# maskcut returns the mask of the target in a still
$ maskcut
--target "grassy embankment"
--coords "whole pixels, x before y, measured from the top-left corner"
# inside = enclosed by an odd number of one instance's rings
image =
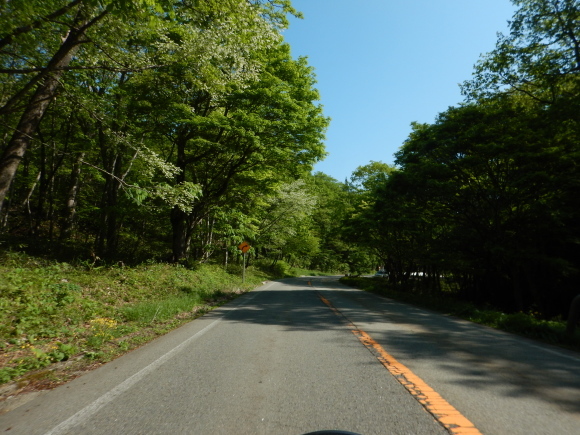
[[[244,285],[241,278],[241,265],[230,265],[227,272],[219,265],[200,265],[194,270],[171,264],[147,264],[134,267],[95,267],[90,264],[75,265],[32,257],[17,253],[0,253],[0,384],[10,383],[9,394],[24,390],[50,388],[135,348],[191,320],[272,278],[305,272],[289,270],[283,262],[265,272],[253,267],[247,269]]]
[[[580,352],[580,329],[576,329],[575,334],[571,336],[566,334],[566,319],[542,319],[538,312],[506,314],[489,307],[477,307],[470,303],[457,300],[450,297],[437,297],[405,291],[398,291],[383,278],[345,277],[341,279],[344,284],[400,301],[464,319],[473,322],[520,335],[529,338]]]

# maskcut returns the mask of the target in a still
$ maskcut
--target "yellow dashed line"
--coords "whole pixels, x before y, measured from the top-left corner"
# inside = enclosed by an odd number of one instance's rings
[[[372,352],[383,365],[409,392],[418,402],[422,404],[429,413],[453,435],[481,435],[481,432],[476,428],[472,422],[465,417],[420,378],[413,373],[409,368],[399,362],[369,335],[364,331],[358,328],[348,319],[328,300],[319,294],[319,298],[336,314],[344,320],[353,334],[358,338],[360,342]]]

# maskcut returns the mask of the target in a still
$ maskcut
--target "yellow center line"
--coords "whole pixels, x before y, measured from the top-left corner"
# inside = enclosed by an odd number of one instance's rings
[[[337,315],[343,319],[351,331],[359,340],[363,345],[372,352],[382,364],[408,391],[439,423],[447,429],[450,434],[459,435],[481,435],[481,432],[476,428],[472,422],[465,417],[455,408],[444,399],[426,383],[403,364],[398,361],[368,334],[364,331],[358,328],[341,312],[328,300],[318,293],[319,298]]]

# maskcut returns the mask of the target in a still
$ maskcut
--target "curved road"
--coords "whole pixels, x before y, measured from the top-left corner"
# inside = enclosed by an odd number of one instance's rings
[[[336,278],[307,277],[269,283],[159,339],[61,387],[46,393],[0,417],[0,432],[10,434],[299,434],[326,429],[337,429],[364,434],[580,434],[580,358],[574,354],[483,327],[415,308],[340,285]]]

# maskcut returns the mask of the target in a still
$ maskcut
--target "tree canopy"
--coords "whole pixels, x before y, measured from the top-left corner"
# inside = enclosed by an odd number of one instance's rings
[[[48,2],[7,2],[1,6],[0,64],[3,155],[0,159],[0,214],[6,234],[27,234],[44,239],[54,250],[85,241],[83,250],[108,261],[132,255],[159,252],[155,246],[165,243],[174,262],[190,257],[207,258],[218,247],[236,240],[218,240],[219,231],[233,232],[241,225],[239,236],[251,233],[243,214],[253,215],[250,206],[255,192],[277,196],[281,187],[303,176],[324,154],[323,138],[329,120],[322,114],[312,69],[304,59],[293,59],[279,32],[288,25],[287,14],[299,15],[287,0],[271,1],[219,0],[134,0],[126,1],[56,0]]]

